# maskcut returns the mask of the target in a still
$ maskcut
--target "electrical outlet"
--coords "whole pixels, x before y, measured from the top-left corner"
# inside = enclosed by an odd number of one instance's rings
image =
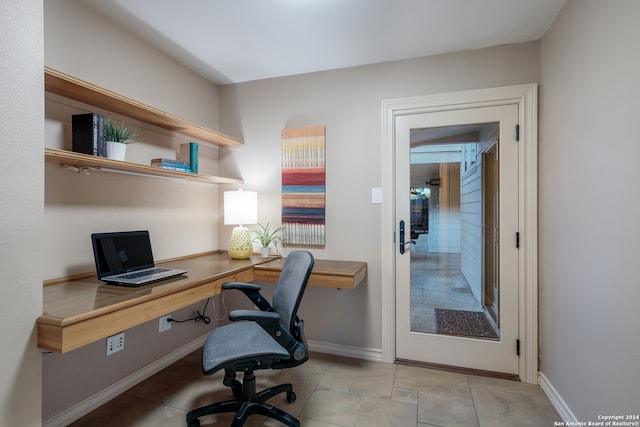
[[[167,319],[171,319],[171,314],[169,314],[159,318],[159,333],[166,331],[170,329],[171,329],[171,322]]]
[[[107,356],[120,351],[124,349],[124,340],[125,334],[123,332],[110,337],[106,338],[107,348]]]

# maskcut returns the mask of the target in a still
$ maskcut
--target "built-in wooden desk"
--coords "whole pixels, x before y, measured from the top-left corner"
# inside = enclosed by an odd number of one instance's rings
[[[320,260],[316,259],[314,263],[314,267],[308,283],[309,286],[315,286],[350,289],[354,289],[357,286],[366,278],[367,272],[367,265],[363,262],[342,261],[328,260]],[[254,281],[276,282],[284,264],[285,258],[279,258],[254,266]]]
[[[39,348],[60,353],[65,353],[174,311],[220,293],[222,284],[231,281],[249,282],[253,280],[276,281],[282,266],[278,258],[264,259],[258,256],[243,260],[233,260],[225,253],[210,253],[166,262],[161,265],[189,270],[187,275],[135,288],[107,285],[98,280],[95,275],[68,280],[49,280],[44,284],[43,313],[37,320]],[[331,284],[332,272],[326,269],[331,266],[317,259],[309,285],[345,288],[353,288],[366,277],[366,263],[337,262],[348,263],[336,268],[334,279],[340,286]],[[267,269],[259,271],[255,278],[256,267],[267,263]],[[351,277],[346,271],[348,266],[352,268]],[[316,280],[316,275],[322,279]]]

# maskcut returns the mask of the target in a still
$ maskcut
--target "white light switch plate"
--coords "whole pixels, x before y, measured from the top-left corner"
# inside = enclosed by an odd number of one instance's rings
[[[382,202],[382,189],[380,188],[372,188],[371,191],[371,203],[374,204],[381,204]]]

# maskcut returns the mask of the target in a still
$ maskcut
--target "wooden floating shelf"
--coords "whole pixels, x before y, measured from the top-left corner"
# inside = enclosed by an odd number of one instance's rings
[[[203,127],[129,98],[47,67],[45,67],[45,91],[88,104],[147,123],[194,138],[198,140],[219,146],[238,147],[245,145],[243,141]]]
[[[107,171],[111,170],[139,174],[172,178],[211,184],[243,184],[243,180],[193,173],[171,170],[153,166],[127,162],[63,150],[49,148],[45,148],[45,160],[49,162],[72,166],[78,168],[78,172],[82,172],[85,170],[102,170]]]

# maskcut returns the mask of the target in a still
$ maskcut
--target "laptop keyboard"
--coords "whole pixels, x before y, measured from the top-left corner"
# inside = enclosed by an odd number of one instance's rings
[[[167,271],[169,269],[159,268],[154,268],[153,270],[149,270],[140,272],[134,272],[121,275],[118,276],[118,278],[131,279],[139,278],[141,277],[150,275]]]

